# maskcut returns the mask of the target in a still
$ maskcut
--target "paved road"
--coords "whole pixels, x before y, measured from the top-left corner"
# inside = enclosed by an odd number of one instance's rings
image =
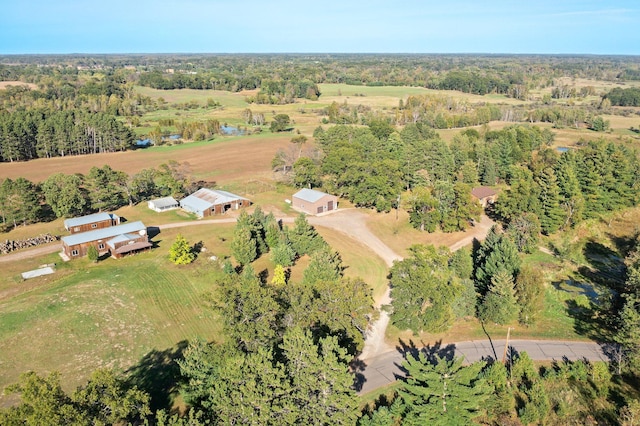
[[[584,359],[591,361],[609,361],[601,345],[593,342],[550,341],[523,340],[510,340],[509,353],[518,353],[526,351],[533,360],[561,360],[565,357],[571,360]],[[398,348],[367,360],[359,368],[360,382],[359,391],[362,395],[393,382],[404,375],[400,367],[406,353],[417,351]],[[502,360],[505,348],[505,340],[483,340],[455,343],[426,349],[427,352],[433,352],[443,357],[448,355],[463,356],[467,362],[472,362],[489,358]]]

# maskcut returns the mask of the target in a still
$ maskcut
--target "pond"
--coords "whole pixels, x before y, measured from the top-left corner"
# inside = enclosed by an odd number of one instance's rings
[[[570,148],[566,147],[557,147],[556,149],[558,152],[563,153],[569,151]]]
[[[145,139],[136,140],[134,144],[138,147],[146,147],[153,146],[154,142],[149,138],[145,138]],[[168,140],[172,141],[177,140],[181,138],[181,136],[177,134],[172,134],[174,135],[170,135],[167,137],[163,136],[162,139],[164,140]]]
[[[236,127],[227,125],[222,125],[220,128],[221,133],[224,135],[243,135],[245,132]]]

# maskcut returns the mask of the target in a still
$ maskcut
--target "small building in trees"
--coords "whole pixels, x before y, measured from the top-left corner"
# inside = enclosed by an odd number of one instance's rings
[[[338,197],[319,191],[305,188],[300,190],[292,196],[292,205],[294,209],[308,214],[315,215],[331,211],[337,210],[338,206]]]
[[[229,192],[221,190],[214,190],[206,188],[202,188],[180,201],[180,207],[189,212],[195,213],[200,218],[219,214],[223,214],[230,210],[236,210],[250,205],[251,201],[245,198]]]
[[[153,210],[157,212],[162,212],[179,208],[180,207],[180,203],[172,197],[168,196],[170,197],[165,197],[148,201],[148,208]]]
[[[126,254],[136,252],[150,248],[152,245],[148,240],[147,228],[141,221],[133,222],[66,236],[61,238],[62,244],[62,254],[70,259],[86,256],[90,246],[94,246],[98,251],[100,255],[110,253],[112,257],[119,258]]]
[[[102,212],[89,215],[67,219],[64,222],[65,229],[72,234],[80,233],[115,226],[120,224],[120,217],[112,213]]]
[[[483,208],[485,208],[489,205],[494,203],[496,201],[497,193],[494,189],[486,186],[479,186],[481,187],[476,187],[472,189],[471,194],[477,199],[478,199]]]

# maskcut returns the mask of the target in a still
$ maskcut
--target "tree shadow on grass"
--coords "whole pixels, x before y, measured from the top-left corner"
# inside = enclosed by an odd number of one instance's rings
[[[584,245],[583,253],[588,262],[590,267],[581,266],[578,271],[585,277],[592,281],[606,286],[615,290],[619,290],[620,286],[624,283],[626,269],[623,260],[617,252],[596,241],[589,241]]]
[[[608,331],[610,328],[610,319],[605,316],[601,309],[592,303],[589,307],[582,305],[571,299],[566,301],[567,311],[568,315],[574,319],[574,331],[578,334],[599,342],[605,342],[611,339]]]
[[[188,345],[188,341],[184,340],[172,348],[161,351],[155,349],[146,354],[137,364],[128,369],[125,373],[129,385],[136,386],[150,395],[151,399],[150,405],[153,412],[161,409],[171,411],[173,400],[177,393],[181,381],[180,368],[176,361],[183,358],[183,353]]]

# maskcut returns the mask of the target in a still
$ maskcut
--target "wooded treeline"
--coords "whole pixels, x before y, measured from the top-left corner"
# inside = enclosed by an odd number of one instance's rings
[[[28,109],[30,110],[9,112],[0,110],[0,161],[23,161],[39,158],[61,157],[69,155],[94,154],[108,152],[123,151],[132,147],[134,139],[133,132],[114,116],[103,113],[91,113],[78,110],[55,111],[47,109]]]
[[[78,174],[68,175],[61,173],[53,174],[42,183],[34,183],[24,178],[5,179],[0,182],[0,209],[1,227],[7,228],[55,219],[60,217],[69,218],[94,212],[114,210],[124,206],[158,197],[171,196],[180,198],[202,187],[213,184],[192,179],[188,165],[172,161],[154,168],[145,169],[131,176],[121,171],[113,170],[110,166],[92,167],[87,175]]]
[[[227,90],[257,89],[263,80],[273,80],[274,74],[285,81],[293,69],[301,82],[304,77],[314,83],[343,83],[361,85],[401,85],[453,89],[473,93],[505,93],[516,85],[549,85],[549,79],[566,76],[612,81],[637,80],[639,59],[633,56],[495,55],[405,54],[196,54],[152,55],[13,55],[0,57],[0,79],[34,82],[39,74],[51,74],[61,69],[74,73],[81,71],[106,71],[127,67],[140,73],[173,71],[174,76],[165,75],[169,81],[174,80],[185,87]],[[206,71],[207,79],[197,75]],[[44,71],[37,66],[45,64]]]

